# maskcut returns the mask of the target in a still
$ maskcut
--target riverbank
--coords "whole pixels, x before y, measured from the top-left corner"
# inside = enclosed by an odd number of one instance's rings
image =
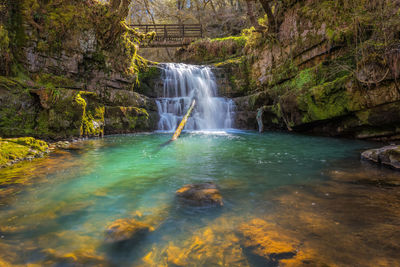
[[[38,139],[31,137],[7,138],[0,138],[0,168],[4,168],[13,166],[15,164],[36,159],[45,157],[51,153],[58,150],[76,150],[83,141],[88,140],[88,138],[77,138],[65,140],[55,141],[46,141]],[[95,138],[91,138],[92,140],[97,139]]]
[[[50,152],[49,145],[44,141],[36,139],[32,137],[22,137],[20,138],[0,138],[0,168],[10,166],[18,162],[26,160],[30,160],[42,157]]]

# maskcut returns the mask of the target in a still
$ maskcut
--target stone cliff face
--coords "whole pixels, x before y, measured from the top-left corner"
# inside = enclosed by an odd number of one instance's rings
[[[276,34],[277,42],[262,46],[250,48],[248,53],[258,55],[251,61],[252,77],[257,83],[257,87],[266,94],[252,95],[263,105],[255,105],[251,111],[261,107],[264,111],[264,124],[271,127],[284,127],[290,130],[373,139],[400,139],[400,92],[397,81],[399,74],[400,43],[398,37],[400,22],[391,19],[396,16],[390,8],[398,8],[400,2],[378,9],[370,4],[362,5],[356,1],[340,12],[327,11],[329,0],[318,3],[297,1],[285,14],[278,33]],[[366,14],[364,20],[371,16],[374,21],[362,22],[354,26],[349,18],[362,9]],[[367,35],[362,34],[366,28],[370,31]],[[382,31],[387,31],[386,37],[382,38]],[[337,16],[336,21],[330,16]],[[319,16],[313,12],[321,12]],[[261,102],[260,96],[264,98]]]
[[[9,19],[0,20],[0,30],[10,38],[6,48],[0,46],[0,53],[12,59],[8,61],[9,69],[0,68],[0,74],[8,76],[0,76],[0,136],[8,137],[29,135],[41,138],[55,139],[143,131],[150,131],[155,129],[158,117],[154,100],[139,93],[138,73],[146,70],[146,61],[135,54],[138,46],[135,42],[146,38],[123,25],[118,14],[105,5],[90,1],[77,1],[71,0],[60,2],[48,1],[24,0],[17,3],[8,0],[2,7],[2,14]]]
[[[85,91],[61,88],[53,89],[49,88],[35,89],[28,89],[11,80],[0,82],[0,135],[4,137],[23,136],[32,136],[47,139],[63,139],[77,137],[101,136],[105,134],[125,133],[143,131],[150,131],[156,128],[158,116],[154,100],[134,92],[126,90],[105,88],[94,91]]]
[[[267,32],[261,33],[249,31],[243,33],[247,39],[242,51],[222,57],[215,56],[214,65],[226,70],[226,76],[220,91],[224,94],[235,97],[237,110],[236,127],[253,129],[257,127],[256,118],[257,110],[263,110],[263,122],[266,129],[282,129],[336,136],[345,136],[364,139],[391,140],[400,140],[400,89],[398,80],[400,76],[400,22],[397,11],[400,7],[400,1],[337,1],[282,1],[283,17],[279,18],[279,30],[275,33]],[[199,41],[200,45],[194,44],[185,51],[179,51],[191,62],[200,63],[204,48],[210,47],[215,55],[225,50],[217,45],[205,45]],[[197,55],[185,55],[188,53],[197,53]]]

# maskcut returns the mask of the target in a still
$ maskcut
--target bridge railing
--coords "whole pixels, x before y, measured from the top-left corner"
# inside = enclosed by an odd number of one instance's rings
[[[179,46],[187,44],[196,39],[203,37],[203,30],[201,24],[142,24],[138,25],[132,24],[134,25],[129,25],[133,28],[137,28],[141,33],[155,32],[156,34],[155,40],[153,42],[150,46]]]

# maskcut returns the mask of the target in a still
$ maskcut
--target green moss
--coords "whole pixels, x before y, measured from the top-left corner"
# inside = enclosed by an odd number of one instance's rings
[[[368,120],[370,116],[371,110],[364,110],[366,111],[361,111],[356,113],[356,115],[359,120],[363,125],[367,125],[369,124]]]
[[[142,108],[132,107],[120,107],[121,112],[123,113],[125,117],[128,122],[128,128],[131,130],[135,130],[139,127],[142,127],[143,122],[146,122],[149,118],[149,114],[148,114],[146,109]]]
[[[77,93],[74,99],[75,103],[81,107],[82,111],[82,116],[80,128],[80,136],[98,136],[103,135],[104,115],[105,110],[104,106],[96,106],[92,110],[89,105],[89,108],[87,102],[81,95],[92,97],[97,97],[97,93],[91,92],[79,91],[81,92]]]
[[[96,107],[95,110],[94,117],[103,121],[104,121],[105,107],[103,106],[99,106],[101,107]]]
[[[10,40],[8,32],[4,27],[4,26],[0,24],[0,74],[2,73],[6,74],[9,70],[9,65],[12,56],[10,48]]]
[[[47,151],[48,147],[47,143],[41,140],[38,140],[31,137],[26,137],[22,138],[4,139],[0,138],[0,166],[4,165],[11,161],[24,159],[29,156],[36,156],[38,153]]]
[[[140,81],[141,80],[146,80],[154,78],[159,76],[161,72],[160,73],[160,69],[156,66],[148,66],[148,67],[138,73]]]
[[[281,106],[278,102],[277,104],[273,105],[271,108],[272,113],[276,115],[277,117],[278,118],[282,118],[282,113]]]
[[[25,32],[24,23],[24,15],[22,14],[23,6],[23,1],[10,1],[9,4],[10,15],[9,20],[7,27],[9,31],[10,35],[11,45],[11,49],[16,59],[21,59],[23,56],[23,47],[26,43],[27,39]]]
[[[76,103],[80,106],[81,106],[84,111],[86,108],[86,104],[87,106],[85,99],[84,100],[81,96],[81,93],[79,93],[81,92],[77,93],[74,99],[75,103]]]
[[[140,93],[145,93],[149,91],[153,90],[153,88],[150,88],[149,85],[153,79],[157,79],[157,78],[161,77],[161,71],[159,67],[152,65],[154,66],[147,66],[138,72],[137,77],[137,83],[133,85],[134,89],[135,89]]]
[[[7,77],[1,76],[0,77],[0,88],[1,88],[5,89],[9,91],[18,86],[19,86],[19,84],[13,80]]]
[[[219,38],[215,38],[210,40],[211,43],[216,42],[224,42],[222,43],[230,42],[234,42],[239,47],[244,47],[248,38],[247,36],[226,36],[228,37]]]
[[[268,83],[269,86],[273,86],[282,82],[283,81],[296,77],[296,74],[298,74],[298,67],[291,60],[287,60],[282,64],[271,70],[271,77],[269,82]],[[308,73],[304,72],[306,73],[301,73],[296,79],[295,83],[298,83],[298,85],[294,85],[294,87],[301,87],[302,83],[306,83],[309,79],[307,76]]]
[[[6,140],[10,142],[11,142],[22,145],[27,146],[33,149],[43,152],[47,151],[48,147],[48,144],[44,141],[30,137],[23,137],[19,138],[5,139]]]
[[[24,158],[28,156],[29,154],[29,147],[10,142],[5,141],[1,140],[0,143],[0,166],[2,166],[6,164],[11,161]]]
[[[46,73],[41,73],[37,75],[36,74],[35,81],[36,83],[47,87],[71,87],[75,85],[74,81],[64,76],[62,76]]]
[[[350,99],[345,87],[346,82],[349,81],[349,75],[347,75],[336,79],[336,80],[312,87],[311,89],[298,96],[299,109],[306,111],[306,113],[302,119],[303,124],[314,121],[323,120],[341,116],[347,114],[350,108],[349,107]]]
[[[242,63],[245,59],[245,57],[243,56],[239,57],[231,58],[230,59],[220,62],[212,64],[216,67],[223,67],[231,65],[238,65]]]
[[[211,63],[219,62],[223,61],[243,55],[243,50],[245,46],[247,40],[247,36],[227,36],[229,37],[211,39],[207,38],[198,40],[193,43],[186,49],[184,49],[177,53],[178,58],[183,61],[187,62],[188,61],[201,64],[206,63],[210,64]]]

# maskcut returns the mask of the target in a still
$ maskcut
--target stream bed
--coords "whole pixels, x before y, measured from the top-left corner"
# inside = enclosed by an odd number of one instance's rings
[[[159,133],[109,136],[101,139],[78,142],[73,149],[52,153],[46,158],[0,170],[0,265],[21,265],[32,264],[56,266],[151,266],[398,266],[400,259],[400,173],[360,162],[360,152],[380,145],[369,142],[272,132],[261,134],[249,131],[220,131],[186,132],[175,142],[162,146],[169,138],[171,134]],[[223,207],[204,207],[188,206],[176,200],[175,192],[185,184],[213,182],[218,186],[224,202]],[[113,221],[128,217],[152,226],[152,230],[128,245],[111,245],[105,242],[105,230]]]

